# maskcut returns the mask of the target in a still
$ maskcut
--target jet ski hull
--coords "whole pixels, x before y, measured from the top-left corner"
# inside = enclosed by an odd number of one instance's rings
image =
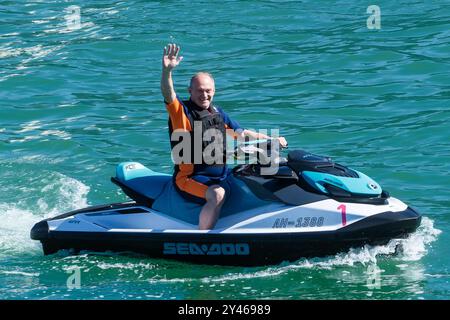
[[[49,224],[52,220],[65,219],[81,213],[93,213],[111,208],[132,211],[135,204],[125,203],[106,206],[93,207],[76,211],[37,223],[31,231],[31,238],[42,242],[44,254],[51,254],[63,249],[69,249],[75,252],[84,251],[102,252],[106,251],[121,252],[132,252],[146,255],[153,258],[175,259],[188,262],[217,265],[253,266],[262,265],[277,264],[285,261],[294,261],[302,258],[326,256],[345,251],[353,247],[360,247],[366,244],[377,245],[385,244],[393,238],[403,238],[417,229],[421,221],[421,214],[409,207],[402,211],[394,212],[384,212],[370,216],[338,229],[330,231],[295,231],[291,228],[285,229],[275,229],[265,232],[232,232],[205,232],[197,230],[178,231],[174,230],[129,230],[85,231],[76,229],[63,231],[51,230]]]

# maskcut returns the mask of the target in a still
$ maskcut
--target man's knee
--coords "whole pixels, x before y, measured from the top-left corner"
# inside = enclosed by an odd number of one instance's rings
[[[218,185],[213,185],[208,188],[206,195],[206,199],[209,203],[210,201],[218,204],[222,202],[224,200],[225,196],[225,189],[221,187]]]

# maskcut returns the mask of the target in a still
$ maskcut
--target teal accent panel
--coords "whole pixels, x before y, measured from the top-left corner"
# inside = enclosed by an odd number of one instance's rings
[[[354,170],[359,176],[359,178],[345,177],[336,176],[329,174],[318,172],[306,171],[302,172],[302,175],[309,184],[324,193],[328,193],[324,185],[327,183],[336,186],[353,194],[368,195],[377,196],[381,194],[382,190],[379,184],[372,179],[366,175],[358,171]]]

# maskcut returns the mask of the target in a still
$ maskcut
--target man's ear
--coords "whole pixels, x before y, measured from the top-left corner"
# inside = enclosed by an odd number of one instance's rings
[[[192,91],[191,88],[192,87],[189,87],[187,88],[189,93],[192,94],[192,92],[190,91]]]

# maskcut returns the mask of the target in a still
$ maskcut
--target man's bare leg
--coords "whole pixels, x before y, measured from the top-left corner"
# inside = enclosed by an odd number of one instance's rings
[[[206,203],[203,207],[200,213],[199,220],[199,230],[213,229],[219,217],[221,208],[224,202],[225,198],[225,190],[218,185],[212,185],[207,189],[206,196]]]

